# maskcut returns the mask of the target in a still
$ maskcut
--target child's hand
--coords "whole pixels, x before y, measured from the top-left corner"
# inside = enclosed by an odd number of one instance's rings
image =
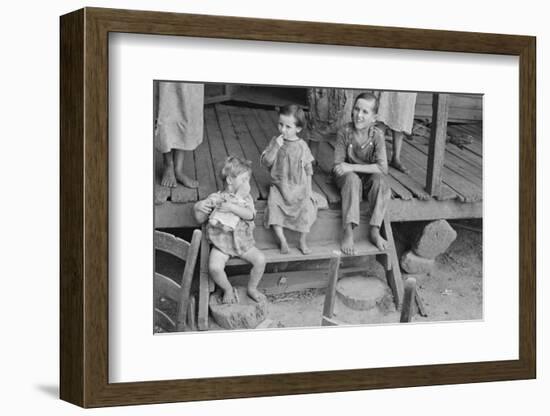
[[[219,206],[218,210],[221,212],[231,212],[232,214],[233,210],[234,204],[229,202],[224,202]]]
[[[284,142],[284,140],[282,136],[283,135],[279,135],[276,139],[276,142],[280,147],[283,146]]]
[[[210,204],[206,201],[202,201],[197,204],[197,210],[202,213],[206,215],[210,215],[214,207],[214,206]]]

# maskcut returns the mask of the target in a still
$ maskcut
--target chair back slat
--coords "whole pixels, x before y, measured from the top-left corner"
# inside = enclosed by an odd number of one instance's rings
[[[168,253],[185,261],[187,259],[190,243],[171,234],[159,231],[155,231],[154,240],[154,245],[155,249]]]
[[[166,297],[178,303],[180,296],[180,292],[181,288],[178,284],[168,277],[163,275],[159,273],[155,273],[154,288],[155,293],[155,297],[160,296]]]

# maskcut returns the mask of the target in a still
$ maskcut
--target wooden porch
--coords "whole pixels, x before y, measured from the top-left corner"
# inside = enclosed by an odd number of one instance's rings
[[[404,140],[401,156],[410,173],[406,174],[391,168],[388,176],[392,190],[392,198],[389,208],[390,221],[410,221],[439,219],[482,218],[482,122],[449,123],[446,130],[451,139],[445,144],[444,137],[433,141],[430,150],[430,129],[418,121],[415,126],[411,140]],[[263,212],[269,188],[269,173],[259,163],[260,155],[272,137],[277,134],[277,114],[274,107],[232,103],[206,104],[204,114],[204,141],[195,151],[187,153],[185,162],[186,172],[190,177],[198,179],[200,186],[195,190],[181,186],[171,189],[159,186],[161,163],[157,154],[155,196],[155,228],[182,227],[197,227],[191,212],[193,203],[224,187],[217,173],[222,162],[230,154],[241,156],[252,161],[253,171],[251,190],[258,212]],[[333,157],[333,143],[322,142],[311,145],[318,164],[313,179],[314,190],[325,196],[329,204],[329,212],[339,211],[340,194],[330,175]],[[443,152],[440,157],[429,159],[430,152]],[[391,139],[388,135],[386,139],[389,156],[391,153]],[[444,126],[439,126],[438,135],[445,134]],[[447,121],[447,115],[440,115],[439,122]],[[440,108],[445,111],[445,103],[440,103]],[[434,117],[434,125],[438,118]]]

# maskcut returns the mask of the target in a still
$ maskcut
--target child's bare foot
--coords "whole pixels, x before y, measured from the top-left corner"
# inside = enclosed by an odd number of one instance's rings
[[[408,174],[408,170],[406,168],[401,162],[400,160],[392,159],[390,163],[390,165],[399,171],[404,172],[402,173]]]
[[[281,241],[280,244],[280,250],[281,254],[288,254],[289,252],[289,247],[287,242],[285,241]]]
[[[306,255],[311,253],[312,251],[308,246],[306,242],[304,241],[300,241],[299,248],[302,253],[302,254]]]
[[[167,187],[172,187],[172,188],[177,186],[177,182],[174,170],[173,165],[165,165],[163,171],[163,173],[161,181],[161,185]]]
[[[182,173],[175,171],[175,176],[180,183],[181,183],[186,187],[191,188],[193,189],[198,188],[199,184],[196,180],[190,178],[186,175]]]
[[[344,254],[351,255],[355,254],[354,242],[353,235],[353,230],[351,226],[352,225],[350,225],[345,228],[343,237],[341,245],[341,250]]]
[[[234,288],[230,288],[230,289],[224,291],[224,293],[222,299],[222,303],[225,304],[229,304],[238,303],[238,300]]]
[[[380,228],[376,226],[370,226],[369,233],[369,238],[373,244],[377,246],[379,250],[383,250],[387,249],[388,245],[387,241],[383,238],[381,237],[380,232]]]
[[[265,295],[260,292],[257,288],[254,288],[248,287],[247,292],[249,297],[251,298],[255,301],[259,303],[264,299],[265,299]]]

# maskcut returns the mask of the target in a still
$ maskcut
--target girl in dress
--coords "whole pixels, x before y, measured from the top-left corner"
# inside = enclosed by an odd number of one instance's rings
[[[311,251],[307,244],[306,237],[317,216],[317,208],[313,195],[311,184],[313,172],[312,163],[314,159],[306,142],[297,136],[305,125],[305,116],[303,110],[296,105],[289,105],[281,108],[279,112],[278,128],[280,135],[273,138],[268,146],[261,155],[261,163],[270,169],[271,179],[271,185],[267,202],[267,206],[264,216],[264,224],[266,228],[272,227],[279,241],[281,253],[286,254],[289,250],[288,244],[284,234],[283,227],[301,233],[299,245],[300,252],[308,255]]]

